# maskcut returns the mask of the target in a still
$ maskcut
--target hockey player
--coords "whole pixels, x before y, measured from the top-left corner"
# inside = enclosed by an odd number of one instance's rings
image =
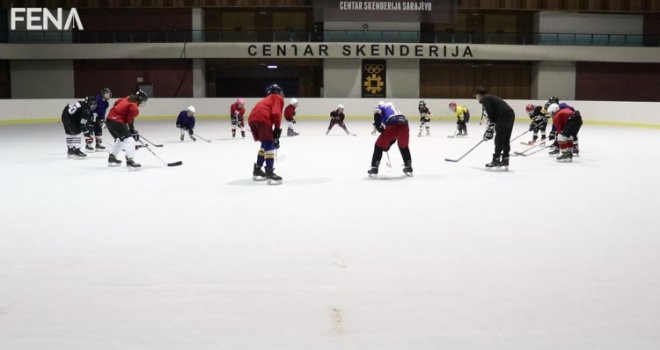
[[[70,103],[63,109],[61,118],[66,136],[67,152],[68,158],[82,159],[88,156],[80,150],[81,137],[81,133],[87,134],[90,132],[89,127],[89,122],[92,117],[92,112],[96,107],[96,100],[92,95],[83,100]]]
[[[558,104],[554,103],[548,107],[548,113],[553,117],[553,124],[557,131],[557,138],[559,149],[561,153],[557,158],[557,162],[571,162],[573,157],[573,143],[577,136],[582,124],[582,118],[579,111],[575,111],[569,108],[561,108]]]
[[[258,181],[263,180],[267,180],[269,184],[281,184],[282,178],[274,173],[275,151],[279,146],[279,139],[281,135],[281,122],[284,102],[282,89],[276,84],[266,87],[266,97],[259,101],[251,111],[248,118],[248,123],[253,136],[254,140],[260,143],[257,160],[253,168],[253,180]],[[265,161],[265,172],[261,169]]]
[[[454,112],[457,119],[457,132],[456,136],[467,136],[467,128],[466,124],[469,122],[470,114],[468,108],[464,106],[458,105],[453,101],[449,103],[449,107],[452,112]]]
[[[190,105],[184,110],[180,112],[177,118],[176,123],[176,127],[180,129],[180,140],[184,142],[184,136],[186,132],[187,132],[191,140],[196,141],[194,134],[195,120],[196,122],[194,114],[196,110],[194,106]]]
[[[385,106],[385,102],[383,101],[379,101],[377,107],[374,111],[374,120],[379,117],[380,113],[380,107]],[[377,129],[376,130],[375,126],[374,124],[374,129],[372,130],[371,135],[375,135],[379,133]]]
[[[328,128],[326,132],[327,136],[331,130],[335,125],[339,125],[346,133],[348,135],[352,135],[348,130],[344,123],[345,116],[344,113],[344,106],[341,104],[339,104],[336,109],[330,112],[330,114],[331,120]]]
[[[475,93],[475,97],[484,108],[487,115],[489,124],[483,138],[485,142],[495,137],[495,150],[492,161],[484,166],[488,168],[501,168],[508,169],[509,163],[510,140],[515,118],[514,111],[504,100],[497,96],[488,93],[485,88],[478,88]]]
[[[289,103],[284,110],[284,116],[287,122],[287,136],[290,137],[299,135],[299,133],[295,131],[293,125],[296,124],[295,116],[296,114],[296,109],[298,105],[298,100],[295,98],[291,98]]]
[[[245,128],[244,120],[245,108],[244,106],[245,102],[243,98],[237,98],[236,102],[231,105],[230,110],[230,116],[232,128],[232,137],[236,137],[236,130],[238,126],[241,131],[241,136],[245,139],[245,131],[244,126]]]
[[[139,116],[139,107],[143,107],[146,103],[148,99],[147,93],[139,89],[136,93],[125,98],[118,99],[108,114],[106,125],[108,130],[115,140],[110,154],[108,160],[108,166],[117,166],[121,165],[121,161],[117,159],[120,151],[124,149],[126,153],[126,164],[129,169],[136,169],[142,166],[135,162],[134,158],[136,142],[139,140],[139,133],[134,127],[134,120]]]
[[[554,141],[550,149],[549,156],[555,156],[559,155],[560,151],[559,147],[558,140],[556,140],[557,135],[557,131],[555,126],[553,122],[549,137],[549,141]],[[544,107],[543,111],[547,114],[547,110],[552,103],[558,104],[560,109],[565,109],[567,108],[575,112],[576,110],[574,107],[560,101],[559,97],[553,96],[549,98]],[[579,157],[579,151],[578,140],[576,136],[573,141],[573,146],[572,153],[574,157]]]
[[[418,106],[418,110],[420,114],[420,127],[419,132],[417,136],[420,137],[422,136],[422,132],[425,127],[426,130],[426,136],[430,136],[430,123],[431,119],[430,112],[429,108],[426,105],[425,101],[421,100]]]
[[[540,130],[541,133],[541,138],[540,142],[544,144],[546,137],[546,132],[547,122],[549,117],[544,111],[541,105],[536,106],[532,104],[528,104],[525,109],[529,116],[531,120],[529,131],[533,131],[533,139],[530,141],[523,144],[534,145],[538,139],[538,134]]]
[[[380,112],[375,114],[374,119],[374,126],[381,134],[376,141],[372,158],[371,167],[368,171],[369,176],[376,176],[378,173],[378,169],[383,153],[389,151],[392,144],[397,143],[404,162],[404,166],[403,171],[405,175],[412,176],[413,171],[412,166],[411,154],[408,146],[409,142],[409,126],[406,117],[398,111],[391,102],[377,108]]]
[[[100,94],[95,96],[96,103],[96,107],[93,111],[93,115],[89,122],[89,132],[86,136],[86,150],[91,151],[102,151],[106,149],[102,144],[102,133],[105,122],[105,117],[107,109],[109,106],[109,100],[112,96],[112,93],[110,89],[106,87],[101,90]],[[92,146],[95,138],[96,143],[95,147]]]

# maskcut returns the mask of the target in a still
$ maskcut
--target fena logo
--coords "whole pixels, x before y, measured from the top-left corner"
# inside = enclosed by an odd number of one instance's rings
[[[81,20],[75,7],[68,12],[66,20],[63,25],[63,8],[57,8],[55,15],[48,8],[11,8],[10,22],[12,31],[15,31],[18,22],[25,22],[27,31],[38,30],[48,30],[52,28],[48,24],[52,24],[53,29],[61,30],[69,30],[73,28],[84,30]]]

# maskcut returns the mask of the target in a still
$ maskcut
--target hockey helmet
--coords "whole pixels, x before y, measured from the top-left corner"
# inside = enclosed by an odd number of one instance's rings
[[[101,96],[104,98],[102,99],[109,100],[112,96],[112,92],[110,88],[106,87],[102,89],[101,90]]]
[[[190,104],[187,108],[186,106],[186,111],[194,114],[196,111],[195,107],[191,105]]]
[[[278,94],[282,95],[283,94],[283,90],[282,89],[279,85],[275,84],[271,84],[273,85],[269,85],[266,89],[266,95],[274,94]]]
[[[426,104],[424,100],[420,100],[419,102],[419,106],[425,106]]]
[[[143,90],[139,89],[135,94],[139,106],[144,106],[148,100],[149,98],[148,94]]]
[[[245,104],[245,102],[244,98],[237,98],[236,102],[239,104],[243,104],[241,105]]]
[[[452,101],[449,104],[449,108],[453,110],[454,110],[457,106],[456,102]]]
[[[547,112],[551,115],[553,115],[561,109],[557,103],[553,103],[548,107]]]
[[[297,106],[298,100],[295,98],[291,98],[290,100],[290,104],[296,106]]]
[[[535,108],[536,107],[532,104],[527,104],[525,108],[526,112],[531,113]]]
[[[97,106],[97,102],[95,97],[93,96],[86,96],[84,102],[86,103],[90,110],[95,110]]]
[[[337,106],[337,109],[342,109],[343,110],[344,109],[344,105],[340,104]]]
[[[385,101],[379,101],[378,103],[378,107],[381,107],[385,105]]]
[[[555,96],[551,96],[548,100],[548,101],[550,104],[554,103],[558,104],[560,100],[559,98]]]

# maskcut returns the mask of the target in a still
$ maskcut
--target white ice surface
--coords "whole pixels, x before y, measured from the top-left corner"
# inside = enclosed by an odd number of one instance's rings
[[[381,165],[381,173],[391,180],[368,180],[366,175],[375,139],[367,122],[347,122],[358,137],[343,136],[339,128],[324,137],[325,122],[299,122],[301,137],[283,138],[276,171],[285,178],[282,187],[251,182],[251,170],[258,146],[251,139],[231,140],[227,122],[201,120],[197,131],[214,142],[180,142],[173,122],[137,122],[142,134],[166,146],[155,151],[168,161],[183,160],[183,167],[166,168],[144,149],[135,158],[145,166],[139,173],[106,166],[107,153],[91,154],[86,160],[67,160],[63,131],[59,124],[0,126],[0,349],[379,349],[660,349],[660,166],[660,130],[583,126],[580,157],[571,164],[558,164],[543,152],[526,158],[512,157],[509,173],[491,173],[482,168],[492,154],[492,142],[481,146],[457,165],[443,161],[445,157],[457,157],[476,143],[483,132],[472,122],[469,139],[447,139],[455,125],[433,121],[431,138],[416,138],[418,123],[411,124],[411,147],[415,177],[401,178],[401,157],[396,148],[391,151],[393,170]],[[526,125],[517,124],[513,136],[525,130]],[[515,140],[513,150],[525,148]]]

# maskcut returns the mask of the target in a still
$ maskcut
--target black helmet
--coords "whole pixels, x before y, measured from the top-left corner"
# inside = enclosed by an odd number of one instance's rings
[[[148,94],[144,91],[140,89],[135,94],[136,97],[139,105],[142,106],[146,103],[149,98]]]
[[[101,89],[100,95],[104,98],[105,98],[105,95],[108,94],[108,99],[112,97],[112,92],[110,88],[106,87],[105,87]]]
[[[420,100],[419,103],[420,106],[425,106],[426,104],[424,100]]]
[[[86,96],[84,102],[86,103],[90,110],[95,110],[97,106],[97,102],[95,97],[93,96]]]
[[[273,85],[269,85],[266,89],[266,95],[275,94],[280,94],[280,96],[283,92],[282,89],[279,85],[275,84],[271,84]]]

